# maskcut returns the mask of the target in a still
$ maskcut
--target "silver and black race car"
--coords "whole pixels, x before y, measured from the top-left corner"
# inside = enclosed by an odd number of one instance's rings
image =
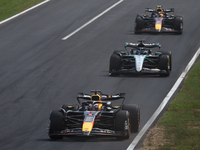
[[[142,74],[157,74],[161,76],[169,76],[172,69],[172,55],[171,51],[166,52],[162,51],[160,51],[161,45],[158,43],[144,43],[144,40],[139,40],[138,43],[130,43],[126,42],[125,45],[125,50],[115,50],[111,56],[110,55],[109,71],[109,75],[113,76],[117,76],[121,74],[129,73]],[[158,50],[154,52],[153,52],[152,48],[158,48]]]
[[[112,95],[103,94],[100,90],[92,90],[90,94],[79,93],[77,97],[78,102],[79,103],[75,105],[63,104],[60,110],[53,110],[50,114],[49,120],[50,122],[48,126],[48,134],[51,139],[61,139],[65,136],[70,136],[74,135],[79,136],[113,136],[119,139],[128,139],[131,132],[138,132],[140,124],[140,109],[138,105],[132,104],[123,104],[125,100],[125,93],[123,93]],[[114,103],[119,101],[121,105],[114,105]]]
[[[165,33],[163,32],[169,33],[182,34],[183,28],[183,16],[181,15],[175,15],[173,14],[169,15],[168,13],[174,12],[174,8],[167,9],[163,9],[162,6],[158,5],[156,9],[146,8],[145,12],[149,12],[151,13],[150,15],[144,14],[137,14],[135,21],[135,34],[152,32],[155,33],[161,33],[159,32]]]

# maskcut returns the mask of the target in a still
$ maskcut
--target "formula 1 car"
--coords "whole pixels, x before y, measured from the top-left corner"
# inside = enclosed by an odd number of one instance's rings
[[[166,9],[162,9],[162,6],[157,6],[157,9],[154,9],[146,8],[145,12],[149,12],[151,13],[150,15],[144,14],[137,14],[135,21],[135,34],[152,32],[155,33],[165,32],[169,33],[182,34],[183,28],[183,16],[181,15],[177,15],[171,14],[173,15],[168,15],[168,13],[173,12],[174,12],[174,8]]]
[[[152,74],[157,74],[161,76],[169,76],[172,69],[172,55],[171,51],[165,52],[160,50],[161,45],[158,43],[144,43],[144,40],[138,40],[139,43],[130,43],[126,42],[125,45],[125,50],[115,50],[111,56],[110,58],[109,69],[109,75],[113,76],[117,76],[121,74],[130,73],[143,74],[141,73]],[[153,52],[151,48],[155,48],[157,47],[159,49],[155,52]]]
[[[49,133],[48,134],[51,139],[61,139],[65,136],[77,135],[78,136],[113,136],[121,140],[130,138],[130,132],[138,132],[140,124],[140,109],[138,105],[132,104],[123,104],[125,100],[125,93],[123,93],[112,95],[103,94],[100,90],[92,90],[90,94],[79,93],[77,97],[78,104],[74,105],[63,104],[60,110],[53,110],[50,114],[49,120],[50,122],[48,126]],[[113,106],[112,103],[115,101],[119,101],[120,105]]]

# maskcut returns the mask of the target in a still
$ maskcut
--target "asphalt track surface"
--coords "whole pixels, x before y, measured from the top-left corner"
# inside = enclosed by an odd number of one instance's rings
[[[125,0],[105,14],[63,42],[62,38],[66,36],[102,12],[117,2],[117,0],[84,0],[51,0],[51,1],[33,10],[10,21],[0,25],[0,91],[0,144],[2,150],[15,149],[19,150],[28,149],[45,149],[52,150],[56,149],[91,150],[93,149],[98,150],[102,149],[107,150],[126,150],[137,134],[131,134],[130,140],[118,141],[114,138],[93,138],[80,137],[64,138],[63,140],[51,141],[47,135],[47,127],[49,114],[51,110],[60,108],[63,103],[76,103],[76,99],[77,93],[81,92],[88,93],[94,89],[102,90],[103,93],[114,94],[122,92],[126,93],[126,103],[139,105],[141,110],[141,129],[158,107],[186,66],[196,51],[200,46],[200,42],[199,38],[200,34],[200,17],[198,13],[200,6],[199,0],[184,0],[180,1],[172,0]],[[113,50],[119,50],[123,48],[125,42],[136,42],[138,39],[144,39],[148,42],[159,42],[162,46],[161,50],[167,51],[170,50],[173,54],[173,68],[170,76],[166,78],[162,78],[157,76],[128,76],[112,77],[108,76],[108,70],[109,58]],[[184,30],[182,35],[164,34],[155,35],[149,34],[135,35],[133,31],[135,17],[137,13],[144,13],[144,9],[148,7],[155,8],[156,5],[162,5],[166,8],[175,8],[175,14],[182,14],[184,17]],[[136,149],[142,146],[142,141],[137,145]]]

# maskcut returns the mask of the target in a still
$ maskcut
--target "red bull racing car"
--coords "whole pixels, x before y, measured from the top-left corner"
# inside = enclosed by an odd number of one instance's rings
[[[60,110],[53,110],[50,114],[49,120],[50,122],[48,126],[48,134],[51,139],[61,139],[65,136],[70,136],[74,135],[79,136],[113,136],[119,139],[127,139],[130,137],[130,133],[139,131],[140,121],[140,109],[138,105],[132,104],[124,104],[125,98],[125,93],[121,93],[113,95],[104,94],[99,90],[92,90],[90,94],[79,93],[77,97],[78,105],[73,105],[63,104]],[[120,105],[114,105],[112,104],[117,101],[120,101]]]
[[[181,15],[175,15],[173,14],[169,15],[168,13],[174,12],[174,8],[167,9],[163,9],[162,6],[158,5],[156,9],[146,8],[145,12],[149,12],[151,13],[150,15],[144,14],[139,14],[136,16],[135,23],[135,34],[152,32],[155,33],[161,33],[159,32],[165,33],[163,32],[169,33],[182,34],[183,28],[183,16]]]

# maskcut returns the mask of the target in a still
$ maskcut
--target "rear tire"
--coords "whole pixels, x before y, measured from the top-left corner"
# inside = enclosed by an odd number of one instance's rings
[[[165,70],[166,72],[166,74],[161,73],[160,76],[165,77],[170,75],[170,72],[169,67],[170,69],[169,64],[170,66],[169,61],[169,56],[167,55],[161,55],[159,59],[159,69],[161,70]]]
[[[114,120],[115,126],[115,131],[119,131],[123,132],[124,135],[120,136],[115,137],[120,140],[129,139],[130,137],[130,131],[131,133],[130,128],[131,128],[130,125],[130,115],[128,111],[122,110],[118,112],[117,112]],[[126,127],[128,124],[128,129],[126,129]]]
[[[138,105],[132,104],[125,104],[122,106],[122,110],[126,110],[129,111],[130,115],[130,116],[131,132],[133,133],[137,133],[139,131],[140,125],[140,109]]]
[[[52,133],[56,133],[54,132],[60,133],[61,131],[64,127],[64,117],[63,113],[59,110],[53,110],[50,115],[50,119],[49,117],[50,123],[50,127],[49,132],[50,134]],[[61,139],[64,137],[61,135],[50,135],[50,137],[52,139]]]
[[[115,71],[119,71],[121,67],[121,60],[120,56],[116,54],[112,54],[110,58],[109,71],[109,72],[111,76],[116,76],[120,74],[116,73],[115,72]]]

